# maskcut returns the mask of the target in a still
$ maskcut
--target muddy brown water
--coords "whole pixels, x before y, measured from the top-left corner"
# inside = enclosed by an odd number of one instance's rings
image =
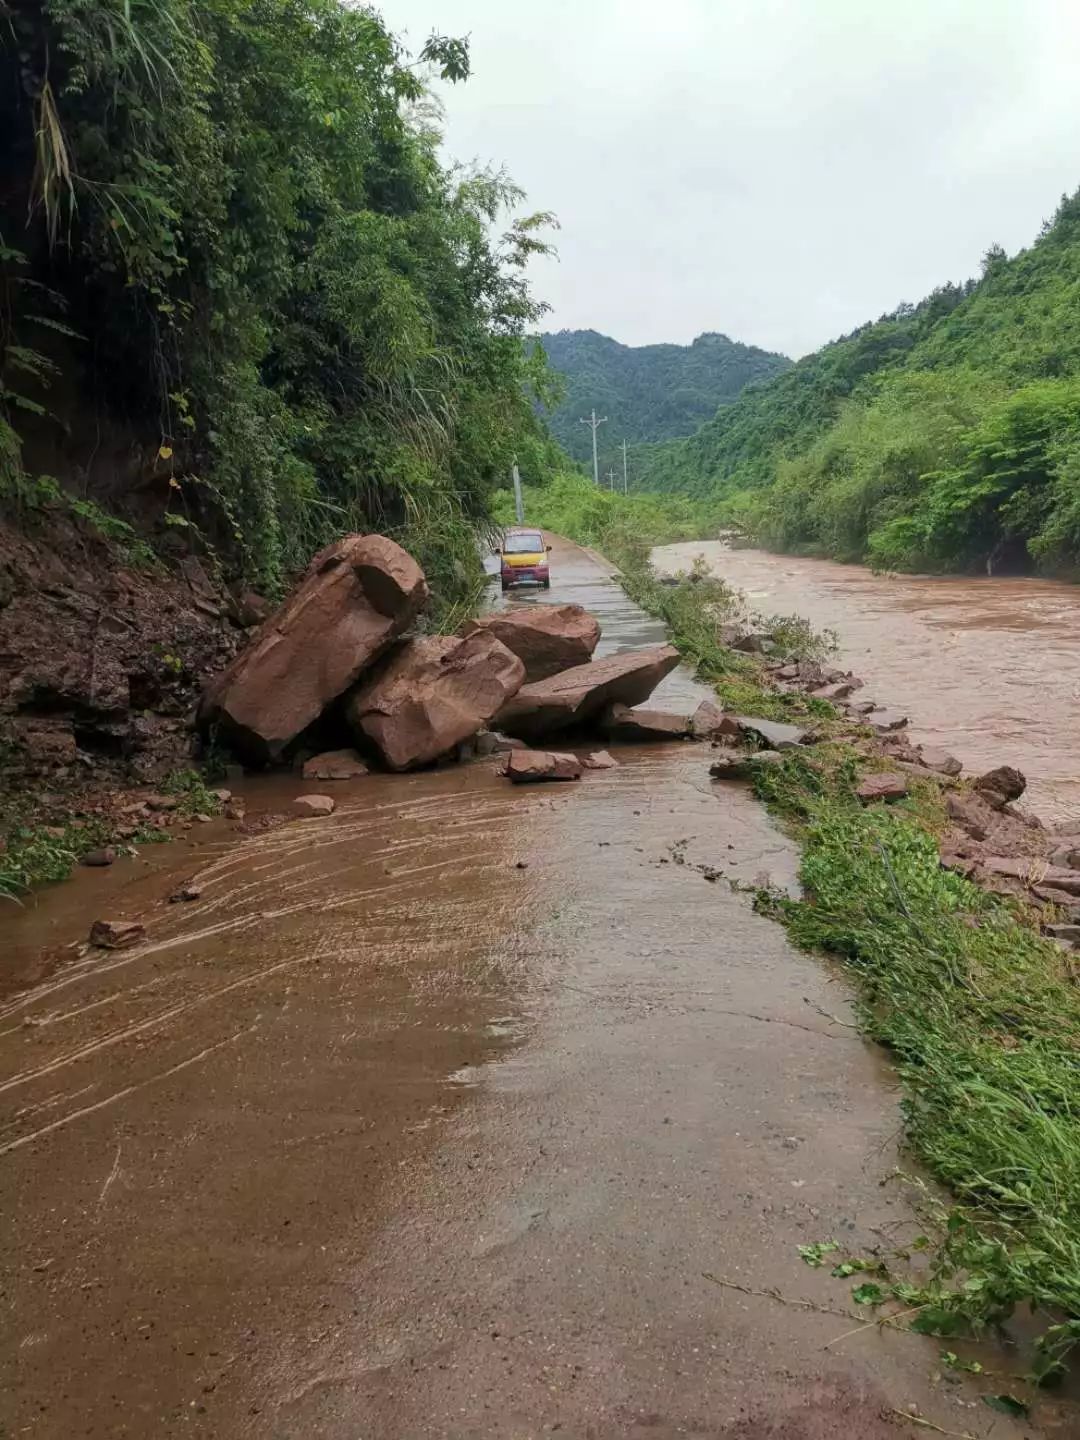
[[[834,1236],[855,1252],[900,1241],[920,1228],[902,1188],[890,1183],[899,1126],[895,1080],[879,1054],[855,1035],[845,986],[754,911],[739,883],[793,884],[796,853],[743,788],[707,784],[707,750],[679,744],[619,749],[620,767],[563,787],[511,788],[490,762],[336,785],[337,813],[246,836],[223,821],[48,891],[0,918],[0,1185],[4,1286],[2,1430],[9,1435],[389,1440],[534,1437],[889,1437],[907,1406],[948,1431],[1010,1440],[1033,1431],[985,1408],[976,1383],[938,1374],[938,1343],[804,1307],[850,1308],[847,1287],[800,1263],[796,1246]],[[603,615],[608,649],[661,638],[586,553],[558,547],[551,599],[584,599]],[[146,940],[126,952],[86,951],[79,942],[102,913],[143,918]],[[279,811],[302,786],[283,776],[241,785],[251,813]],[[683,671],[664,682],[672,704],[696,700],[697,684]],[[198,875],[203,895],[190,905],[166,903],[178,880]]]
[[[689,567],[698,553],[761,612],[803,615],[816,629],[833,628],[840,641],[840,660],[867,682],[867,695],[910,716],[914,738],[947,747],[975,772],[1007,762],[1026,774],[1029,788],[1025,803],[1046,820],[1080,822],[1080,587],[1045,580],[877,575],[861,567],[735,548],[714,540],[661,547],[653,554],[659,569],[669,573]]]

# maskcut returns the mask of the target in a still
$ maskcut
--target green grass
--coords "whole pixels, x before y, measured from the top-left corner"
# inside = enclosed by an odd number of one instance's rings
[[[29,812],[7,814],[0,821],[0,836],[4,844],[0,852],[0,899],[13,900],[40,886],[66,879],[85,854],[114,841],[114,821],[104,816],[91,816],[81,820],[71,817],[55,824],[42,823]],[[160,793],[178,797],[175,814],[188,819],[200,813],[214,815],[222,809],[220,800],[207,786],[202,775],[193,769],[173,771],[160,786]],[[169,838],[168,832],[146,823],[125,844],[156,843]]]
[[[929,1176],[946,1186],[954,1198],[944,1207],[924,1183],[921,1190],[934,1234],[918,1272],[876,1261],[882,1296],[915,1311],[912,1328],[941,1335],[977,1334],[996,1328],[1025,1307],[1037,1313],[1043,1327],[1030,1372],[1042,1384],[1061,1377],[1069,1351],[1080,1342],[1080,988],[1065,954],[1039,934],[1037,919],[1014,902],[989,894],[940,864],[937,840],[945,822],[940,792],[931,781],[912,785],[912,796],[895,806],[862,808],[853,793],[860,774],[881,764],[846,742],[852,730],[824,703],[771,691],[758,664],[722,645],[718,626],[739,604],[722,582],[687,576],[676,587],[659,584],[647,561],[649,538],[615,530],[594,540],[621,568],[627,593],[669,625],[673,641],[731,710],[775,718],[815,717],[831,740],[754,771],[754,789],[801,843],[803,898],[764,897],[764,903],[802,948],[835,956],[855,984],[861,1029],[889,1050],[902,1083],[906,1144]],[[793,625],[787,645],[812,656],[823,649],[804,626]]]

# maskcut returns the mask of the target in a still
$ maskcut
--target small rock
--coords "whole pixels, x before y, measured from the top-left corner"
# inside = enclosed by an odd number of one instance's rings
[[[89,851],[82,858],[82,865],[89,867],[109,867],[116,861],[116,850],[110,846],[106,846]]]
[[[869,804],[878,801],[890,802],[905,797],[908,792],[907,779],[902,773],[886,772],[868,775],[861,781],[856,790],[856,794],[863,804]]]
[[[201,888],[193,882],[187,882],[169,897],[172,903],[197,901],[201,896],[202,892]]]
[[[784,755],[777,750],[762,750],[750,753],[731,753],[720,757],[709,767],[709,774],[714,779],[748,779],[753,775],[755,768],[783,763]]]
[[[1026,790],[1026,779],[1020,771],[1011,766],[1000,766],[976,778],[972,786],[987,803],[997,810],[1002,810],[1008,802],[1017,800]]]
[[[761,654],[766,653],[766,643],[767,637],[754,633],[749,633],[741,636],[730,642],[730,648],[744,653]]]
[[[1043,932],[1050,937],[1057,940],[1067,942],[1074,947],[1080,946],[1080,924],[1052,924],[1043,927]]]
[[[1057,866],[1080,870],[1080,848],[1072,846],[1066,846],[1057,849],[1050,855],[1050,864]]]
[[[776,751],[799,747],[805,743],[808,733],[805,728],[781,722],[766,720],[755,717],[737,716],[736,721],[740,733],[763,741],[769,749]]]
[[[1033,894],[1045,902],[1059,907],[1065,911],[1073,921],[1080,921],[1080,905],[1077,901],[1077,896],[1066,892],[1053,886],[1041,884],[1034,884],[1030,887]]]
[[[583,766],[587,769],[599,770],[617,768],[618,763],[606,750],[588,753],[582,760]]]
[[[1045,829],[1043,822],[1039,817],[1013,802],[1007,802],[1002,808],[1002,813],[1030,828]]]
[[[785,664],[777,668],[774,672],[777,678],[781,680],[797,680],[800,675],[800,668],[798,664]]]
[[[531,783],[545,781],[578,780],[582,772],[582,763],[576,756],[564,753],[529,750],[517,750],[509,753],[503,774],[514,783]]]
[[[508,736],[496,731],[490,733],[494,742],[491,753],[507,753],[513,750],[528,749],[526,742],[515,737]]]
[[[229,802],[232,797],[232,791],[224,788],[215,788],[209,792],[223,805]]]
[[[972,859],[950,851],[941,853],[940,862],[942,867],[962,874],[966,878],[970,878],[976,870],[976,862]]]
[[[961,761],[942,748],[930,746],[918,746],[919,761],[928,768],[953,776],[959,775],[963,769]]]
[[[984,841],[987,836],[986,826],[975,804],[969,798],[958,795],[948,795],[945,800],[946,812],[973,840]]]
[[[368,769],[355,750],[347,748],[323,753],[305,761],[302,768],[302,777],[306,780],[348,780],[368,775]]]
[[[101,919],[94,922],[89,933],[89,943],[103,948],[114,949],[126,948],[138,942],[145,934],[145,925],[134,921]]]
[[[880,732],[885,732],[898,730],[908,725],[908,718],[898,712],[882,709],[875,709],[866,714],[866,723],[872,725]]]
[[[709,700],[702,700],[689,721],[691,732],[695,739],[712,740],[725,736],[734,737],[740,733],[739,723],[735,718],[724,713],[720,706]]]
[[[246,808],[242,800],[237,799],[225,804],[224,815],[226,819],[237,821],[245,819]]]
[[[211,823],[213,816],[200,812],[195,814],[193,818],[196,822],[204,824]]]
[[[850,680],[845,680],[820,686],[809,693],[815,698],[831,701],[847,698],[860,686],[861,682]]]
[[[296,796],[292,803],[294,811],[302,815],[328,816],[335,811],[335,801],[329,796],[318,794]]]
[[[146,797],[145,803],[151,810],[165,812],[176,810],[179,804],[178,798],[170,796],[154,794]]]
[[[1069,869],[1054,866],[1043,859],[1029,856],[1017,857],[989,856],[982,861],[983,867],[991,874],[1019,879],[1030,885],[1052,890],[1068,897],[1068,903],[1074,903],[1080,894],[1080,873]]]

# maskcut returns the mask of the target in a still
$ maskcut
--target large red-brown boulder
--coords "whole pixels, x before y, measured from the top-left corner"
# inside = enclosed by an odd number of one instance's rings
[[[538,681],[589,661],[600,639],[600,626],[596,619],[578,604],[547,605],[537,603],[483,616],[467,622],[460,632],[464,636],[483,628],[493,634],[525,664],[526,684]]]
[[[679,661],[679,652],[669,644],[636,651],[621,653],[566,670],[544,680],[523,686],[497,717],[498,728],[526,739],[566,729],[593,719],[609,705],[617,702],[630,706],[642,703]]]
[[[467,637],[429,636],[405,642],[378,673],[360,684],[346,702],[346,717],[356,733],[375,744],[388,767],[400,771],[427,764],[444,755],[487,724],[523,684],[524,664],[492,634],[482,629]]]
[[[398,544],[380,535],[350,535],[316,555],[299,586],[226,670],[206,687],[198,717],[204,730],[217,725],[224,740],[246,756],[261,762],[273,761],[331,703],[344,693],[415,617],[427,599],[428,589],[418,564]]]

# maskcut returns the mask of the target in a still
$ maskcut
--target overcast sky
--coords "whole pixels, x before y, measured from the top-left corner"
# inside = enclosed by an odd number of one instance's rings
[[[971,276],[991,241],[1013,252],[1031,241],[1063,192],[1080,186],[1080,0],[527,0],[375,0],[390,25],[418,50],[431,30],[470,35],[474,75],[464,86],[438,86],[446,111],[446,153],[457,160],[503,163],[528,193],[528,207],[557,213],[559,262],[541,261],[532,271],[536,292],[553,306],[548,328],[594,328],[627,343],[687,342],[706,329],[797,356],[906,300],[916,301],[939,283]]]

